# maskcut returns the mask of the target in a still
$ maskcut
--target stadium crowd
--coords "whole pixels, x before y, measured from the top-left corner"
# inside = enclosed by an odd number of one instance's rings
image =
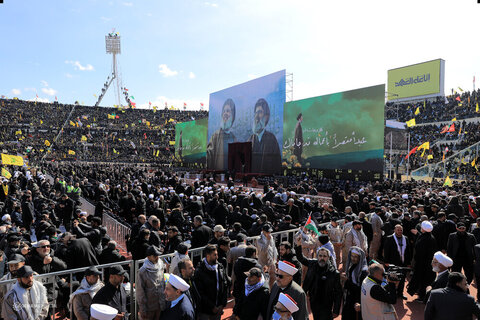
[[[164,109],[123,109],[60,104],[18,100],[19,99],[0,99],[0,139],[2,149],[9,153],[26,154],[31,162],[37,162],[47,153],[45,159],[50,160],[69,160],[121,162],[150,163],[170,163],[173,159],[174,147],[169,141],[175,141],[175,123],[189,121],[206,117],[208,113],[204,111],[184,111]],[[58,140],[54,143],[55,139],[65,123],[64,129]],[[51,152],[47,152],[51,146]]]
[[[465,293],[469,284],[480,275],[480,231],[478,183],[471,181],[445,188],[442,182],[384,181],[357,183],[320,179],[299,179],[283,184],[274,180],[257,189],[235,186],[232,180],[220,185],[210,176],[190,180],[172,170],[111,166],[91,166],[71,164],[68,168],[50,163],[38,169],[8,168],[13,177],[3,180],[0,200],[3,204],[0,247],[3,251],[1,269],[4,279],[18,279],[15,283],[2,285],[2,318],[7,319],[45,319],[55,304],[60,316],[67,316],[70,308],[78,320],[98,315],[97,304],[108,305],[116,310],[115,319],[129,319],[129,291],[134,290],[140,319],[220,319],[226,310],[229,297],[234,297],[233,315],[237,319],[307,319],[311,313],[314,319],[332,319],[340,315],[345,319],[395,319],[394,302],[404,298],[405,291],[425,305],[425,319],[467,319],[473,315],[480,316],[480,309],[474,298]],[[128,269],[118,265],[108,268],[103,278],[95,265],[125,261],[101,224],[104,212],[121,217],[131,225],[128,248],[135,260],[145,259],[135,279],[128,279]],[[69,277],[56,276],[54,282],[42,284],[33,275],[70,269],[88,266],[86,271]],[[80,195],[95,201],[95,212],[89,215],[78,209]],[[333,186],[330,203],[316,196],[315,191],[320,184]],[[189,250],[201,248],[203,258],[189,256]],[[279,239],[273,232],[291,230],[290,234]],[[51,182],[45,171],[53,177]]]

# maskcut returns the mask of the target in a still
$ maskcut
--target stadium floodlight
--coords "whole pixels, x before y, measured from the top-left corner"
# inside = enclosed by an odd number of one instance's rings
[[[120,54],[121,52],[121,47],[120,43],[121,37],[117,34],[119,33],[109,33],[109,34],[105,36],[106,49],[106,53],[109,54]]]

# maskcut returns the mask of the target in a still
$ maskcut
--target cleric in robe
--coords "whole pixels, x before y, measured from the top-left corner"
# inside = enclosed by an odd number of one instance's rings
[[[218,130],[213,133],[210,140],[207,145],[207,168],[215,170],[228,170],[228,144],[237,141],[234,135],[231,131],[235,118],[235,105],[232,99],[227,99],[222,107],[221,126]]]
[[[294,143],[295,141],[293,154],[296,156],[298,162],[301,163],[302,161],[301,157],[303,148],[303,133],[301,124],[303,120],[303,116],[301,112],[297,117],[297,123],[295,128]]]
[[[277,173],[280,171],[281,163],[281,158],[280,149],[276,138],[274,134],[266,130],[266,127],[270,118],[270,109],[266,100],[262,98],[256,102],[254,110],[254,116],[252,126],[253,133],[248,140],[252,142],[252,167],[251,171],[255,173]]]

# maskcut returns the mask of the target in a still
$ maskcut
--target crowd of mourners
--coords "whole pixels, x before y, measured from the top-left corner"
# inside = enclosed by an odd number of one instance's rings
[[[33,162],[40,160],[45,156],[45,160],[69,160],[148,163],[172,163],[175,146],[169,143],[175,141],[175,123],[189,121],[207,117],[208,111],[172,110],[167,108],[143,109],[99,107],[53,103],[47,103],[14,99],[0,99],[0,148],[6,152],[24,154]],[[58,133],[64,128],[62,134]]]
[[[105,313],[114,311],[109,319],[130,319],[130,292],[134,294],[139,319],[219,319],[231,305],[234,319],[306,319],[311,315],[315,319],[393,319],[397,316],[394,306],[408,295],[416,297],[419,305],[425,304],[425,319],[470,319],[473,315],[480,316],[479,298],[468,295],[468,285],[480,276],[480,202],[477,196],[480,184],[472,181],[445,187],[442,182],[389,181],[355,182],[309,178],[305,177],[283,181],[272,178],[256,188],[238,186],[230,178],[225,184],[217,183],[214,176],[204,175],[195,179],[187,179],[184,173],[164,169],[129,166],[76,165],[62,166],[50,163],[36,169],[8,168],[13,177],[3,180],[0,195],[2,207],[0,248],[3,252],[0,267],[4,280],[17,280],[1,285],[2,307],[1,315],[5,319],[45,319],[55,311],[57,317],[69,317],[70,310],[77,319],[106,319]],[[129,278],[129,266],[116,265],[99,272],[97,265],[125,261],[127,253],[122,253],[101,224],[105,213],[123,218],[131,227],[126,249],[134,260],[145,259],[134,280]],[[84,272],[54,276],[55,281],[43,283],[34,276],[81,267],[89,268]],[[89,215],[78,208],[83,196],[95,203],[95,211]],[[331,200],[315,195],[322,185],[331,187]]]

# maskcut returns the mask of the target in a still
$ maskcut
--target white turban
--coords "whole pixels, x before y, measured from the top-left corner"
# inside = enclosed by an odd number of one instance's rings
[[[434,254],[434,258],[441,264],[447,268],[451,267],[453,264],[453,260],[449,257],[441,252],[442,251],[438,251]]]

